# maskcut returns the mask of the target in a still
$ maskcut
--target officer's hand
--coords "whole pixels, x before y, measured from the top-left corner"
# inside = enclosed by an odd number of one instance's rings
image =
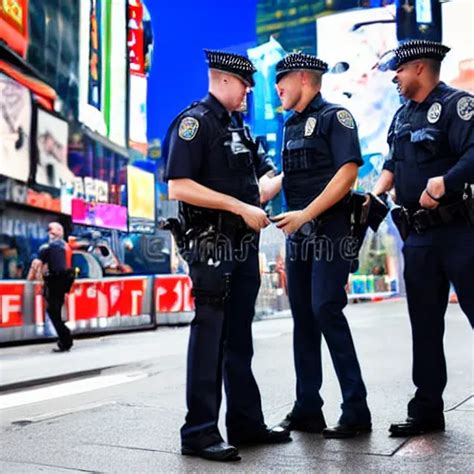
[[[252,229],[257,232],[271,224],[265,211],[257,206],[253,206],[248,204],[244,204],[241,210],[240,215],[248,226]]]
[[[419,202],[422,208],[429,209],[435,209],[439,204],[440,203],[430,198],[426,191],[423,191],[423,192],[420,198]]]
[[[278,228],[280,229],[287,235],[291,234],[295,232],[304,224],[309,220],[301,209],[298,211],[292,211],[280,214],[272,218]]]
[[[428,180],[426,188],[431,195],[432,196],[437,199],[440,199],[445,193],[445,189],[444,178],[443,176],[439,176],[437,177],[433,177]]]

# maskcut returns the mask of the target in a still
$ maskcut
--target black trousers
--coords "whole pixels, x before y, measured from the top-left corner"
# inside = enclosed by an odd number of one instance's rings
[[[226,423],[228,435],[243,438],[266,428],[263,417],[259,390],[251,369],[253,348],[251,328],[260,281],[257,245],[256,241],[242,262],[236,260],[221,262],[217,267],[203,263],[191,263],[190,270],[195,298],[195,316],[191,324],[187,363],[187,387],[186,394],[188,410],[185,423],[181,430],[182,445],[195,449],[203,448],[222,441],[218,428],[218,418],[222,395],[222,380],[224,380],[227,403]],[[223,305],[221,301],[224,292],[226,275],[230,277],[229,298]]]
[[[340,422],[349,424],[368,423],[372,420],[367,404],[367,394],[349,326],[343,311],[347,303],[345,287],[348,279],[351,261],[344,252],[343,239],[349,234],[349,222],[347,217],[341,213],[320,226],[316,235],[306,238],[296,233],[287,240],[286,266],[288,277],[288,293],[294,324],[294,354],[297,385],[296,390],[296,400],[292,413],[295,418],[304,418],[312,416],[321,416],[323,402],[320,391],[322,385],[321,336],[325,338],[341,389],[342,399]]]
[[[73,346],[73,342],[71,334],[69,329],[62,320],[61,313],[62,307],[64,303],[65,295],[64,291],[56,286],[58,285],[52,283],[46,284],[45,293],[45,297],[47,304],[47,308],[49,316],[58,336],[58,344],[60,348],[67,349]]]
[[[413,380],[417,389],[415,395],[408,405],[408,416],[424,421],[436,420],[443,416],[443,402],[442,395],[447,382],[447,374],[443,343],[445,324],[444,319],[449,297],[450,283],[454,286],[462,310],[467,316],[472,328],[474,324],[474,227],[470,227],[466,224],[457,224],[429,230],[421,234],[411,233],[405,242],[403,251],[405,263],[404,276],[406,284],[407,299],[413,338]]]

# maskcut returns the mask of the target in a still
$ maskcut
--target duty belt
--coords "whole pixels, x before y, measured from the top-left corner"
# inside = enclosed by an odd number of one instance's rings
[[[403,240],[407,237],[409,232],[413,230],[417,233],[420,234],[430,229],[453,223],[466,223],[470,225],[474,225],[474,198],[467,196],[462,199],[450,204],[442,205],[435,209],[420,209],[415,211],[404,208],[405,207],[395,208],[392,212],[392,217],[399,230]]]
[[[369,226],[375,233],[388,213],[389,209],[386,203],[386,195],[377,196],[356,192],[352,192],[334,206],[329,209],[315,219],[307,223],[301,228],[300,233],[304,235],[314,234],[318,226],[323,224],[335,217],[345,214],[349,218],[351,229],[351,233],[356,234],[360,241],[361,246],[366,232]]]
[[[416,233],[421,233],[431,228],[438,227],[452,223],[460,222],[469,223],[470,220],[468,214],[467,204],[466,200],[462,200],[430,210],[425,209],[421,209],[411,214],[412,226]],[[471,197],[469,201],[473,201]]]

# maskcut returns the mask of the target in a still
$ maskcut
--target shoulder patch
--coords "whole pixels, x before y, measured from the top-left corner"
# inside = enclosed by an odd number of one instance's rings
[[[336,115],[338,120],[341,124],[347,128],[352,129],[356,128],[355,127],[355,123],[353,118],[351,114],[346,110],[339,110]]]
[[[199,122],[196,118],[192,117],[184,117],[180,122],[178,132],[179,137],[184,140],[189,141],[193,140],[196,135],[199,128]]]
[[[429,123],[433,124],[437,122],[441,116],[442,106],[439,102],[436,102],[432,104],[427,113],[427,119]]]
[[[463,120],[468,121],[473,117],[474,111],[474,98],[469,96],[464,96],[458,100],[456,108],[457,108],[457,113],[459,117]]]
[[[306,137],[311,136],[314,131],[315,128],[317,123],[317,119],[314,117],[310,117],[306,120],[305,127],[304,136]]]

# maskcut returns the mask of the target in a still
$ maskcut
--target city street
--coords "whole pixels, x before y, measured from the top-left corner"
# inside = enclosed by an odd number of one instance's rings
[[[413,392],[411,377],[411,339],[405,299],[384,302],[351,304],[346,311],[353,333],[368,391],[374,429],[371,434],[352,440],[326,440],[316,434],[294,433],[292,444],[241,449],[242,461],[228,464],[214,463],[180,455],[179,429],[185,416],[185,370],[188,327],[160,328],[156,330],[77,340],[72,352],[63,354],[51,353],[52,343],[1,348],[0,429],[0,471],[6,474],[21,473],[117,472],[122,473],[192,472],[415,472],[426,473],[471,472],[474,460],[473,346],[470,325],[458,306],[450,304],[446,318],[445,345],[449,375],[445,398],[447,432],[408,439],[388,438],[389,423],[405,419],[407,402]],[[254,371],[261,390],[266,424],[277,424],[291,408],[294,397],[294,375],[292,353],[292,320],[283,313],[275,318],[254,322]],[[324,381],[322,395],[325,401],[324,411],[328,424],[336,423],[339,414],[340,392],[329,355],[324,347]],[[225,437],[224,406],[221,411],[221,432]]]

